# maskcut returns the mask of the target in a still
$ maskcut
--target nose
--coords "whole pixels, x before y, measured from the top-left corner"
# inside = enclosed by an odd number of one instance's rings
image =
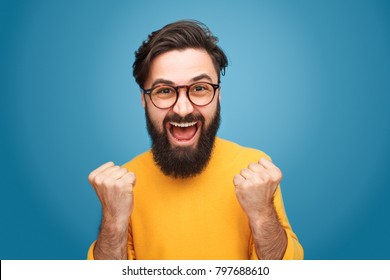
[[[183,117],[187,116],[187,115],[192,113],[194,110],[193,105],[187,97],[186,88],[180,88],[178,91],[178,97],[177,101],[174,106],[173,109],[174,112]]]

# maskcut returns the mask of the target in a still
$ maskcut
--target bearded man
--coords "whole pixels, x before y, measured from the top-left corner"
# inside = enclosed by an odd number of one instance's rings
[[[102,221],[97,240],[91,246],[88,253],[89,259],[242,259],[303,259],[303,250],[289,223],[284,209],[280,186],[282,174],[266,154],[259,150],[243,147],[229,141],[216,137],[220,122],[220,101],[221,97],[220,78],[228,64],[227,57],[217,44],[218,40],[205,25],[197,21],[180,21],[169,24],[150,34],[135,54],[133,74],[141,90],[142,104],[145,110],[147,128],[152,141],[152,148],[120,167],[111,162],[106,163],[91,172],[88,178],[102,204]]]

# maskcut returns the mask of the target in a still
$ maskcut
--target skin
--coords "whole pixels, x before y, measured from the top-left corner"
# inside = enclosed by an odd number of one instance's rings
[[[163,54],[155,58],[152,63],[149,74],[144,86],[146,89],[159,85],[168,84],[177,85],[188,85],[198,81],[209,82],[216,84],[218,83],[218,76],[211,58],[204,50],[187,49],[185,50],[174,50]],[[217,90],[216,95],[210,105],[200,107],[193,104],[187,99],[186,91],[183,87],[180,91],[178,99],[176,103],[172,108],[166,109],[159,109],[152,104],[149,96],[141,95],[143,108],[147,105],[152,122],[159,132],[163,132],[163,121],[166,115],[174,113],[184,117],[190,114],[199,113],[205,117],[205,125],[208,127],[215,113],[217,107],[218,99],[220,100],[219,90]],[[195,136],[189,141],[177,141],[169,132],[167,128],[170,144],[178,146],[189,146],[195,148],[200,136],[201,127],[199,127]],[[185,64],[179,62],[185,60]]]
[[[95,191],[102,205],[102,220],[100,229],[94,252],[94,259],[127,259],[127,244],[128,220],[131,214],[133,207],[133,188],[135,184],[135,175],[124,168],[117,166],[112,162],[107,162],[90,173],[88,179]]]
[[[276,212],[273,205],[273,196],[282,178],[282,174],[279,168],[274,165],[271,161],[261,157],[258,163],[250,163],[247,168],[242,169],[240,173],[234,176],[233,181],[237,198],[241,206],[248,217],[249,222],[254,240],[257,255],[259,259],[282,259],[287,245],[287,237],[285,232],[278,220]]]
[[[273,196],[282,176],[280,171],[272,162],[261,158],[258,163],[251,163],[238,174],[234,176],[233,181],[237,198],[243,210],[247,214],[255,244],[257,256],[261,259],[279,259],[283,257],[287,242],[286,234],[279,222],[273,206]],[[109,161],[91,172],[88,178],[96,193],[102,205],[102,223],[94,251],[94,259],[127,259],[128,222],[133,209],[133,191],[136,181],[136,175],[118,166]],[[199,81],[218,83],[218,75],[211,58],[206,51],[195,49],[186,49],[169,51],[156,57],[153,61],[144,88],[148,89],[159,84],[186,85]],[[148,96],[141,94],[141,101],[144,108],[148,108],[151,120],[159,132],[163,132],[163,121],[166,115],[175,113],[183,117],[192,113],[202,114],[205,119],[205,127],[209,125],[216,111],[217,105],[221,98],[218,90],[214,99],[208,106],[200,107],[192,104],[188,99],[184,89],[180,89],[178,101],[172,108],[160,109],[155,107]],[[178,141],[168,132],[168,138],[172,146],[179,145],[195,148],[198,142],[201,128],[199,123],[198,130],[192,139],[184,141]]]

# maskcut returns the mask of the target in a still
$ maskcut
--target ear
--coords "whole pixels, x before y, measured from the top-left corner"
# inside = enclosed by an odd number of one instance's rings
[[[146,105],[145,94],[144,94],[141,92],[140,91],[141,96],[141,100],[143,108],[145,108]]]
[[[221,101],[221,93],[220,91],[218,97],[220,103]]]

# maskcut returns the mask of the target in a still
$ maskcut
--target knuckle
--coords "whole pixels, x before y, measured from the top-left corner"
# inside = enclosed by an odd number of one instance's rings
[[[95,177],[95,173],[93,170],[88,176],[88,180],[92,185],[94,183]]]
[[[258,185],[262,183],[263,182],[261,177],[259,176],[254,176],[253,180],[253,184],[256,185]]]
[[[100,174],[99,174],[95,176],[94,181],[95,184],[100,185],[103,183],[103,179],[104,179],[102,175]]]
[[[122,167],[116,165],[112,167],[112,171],[117,171]]]
[[[128,172],[129,179],[132,184],[136,181],[136,175],[132,172]]]
[[[104,185],[108,187],[111,186],[113,181],[111,177],[107,177],[103,179],[102,180],[102,185]]]
[[[250,163],[248,166],[250,169],[258,167],[257,166],[257,164],[255,163]]]
[[[283,174],[279,168],[278,167],[276,172],[278,179],[282,179],[283,175]]]
[[[264,173],[262,177],[261,177],[263,182],[266,183],[270,182],[272,179],[272,178],[268,173]]]
[[[242,189],[246,189],[250,188],[253,184],[253,181],[250,179],[245,179],[243,180],[242,180],[241,184],[240,184],[242,188]]]
[[[121,180],[116,180],[113,184],[114,190],[115,188],[118,192],[119,191],[123,188],[124,184],[125,183]]]
[[[273,171],[272,181],[276,183],[277,182],[279,182],[282,178],[283,175],[281,171],[279,170],[281,169],[276,168],[278,169],[275,169],[274,173]]]
[[[246,168],[245,168],[241,170],[240,174],[244,176],[244,175],[248,175],[249,171],[248,173],[249,170]]]

